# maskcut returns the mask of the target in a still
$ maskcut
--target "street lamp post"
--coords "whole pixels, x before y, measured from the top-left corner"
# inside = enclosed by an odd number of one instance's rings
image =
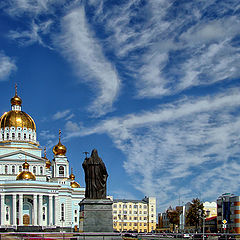
[[[202,239],[204,240],[204,233],[205,235],[204,231],[205,225],[205,220],[204,216],[201,216],[202,212],[202,211],[200,208],[198,211],[200,219],[201,217],[203,221],[203,238]]]

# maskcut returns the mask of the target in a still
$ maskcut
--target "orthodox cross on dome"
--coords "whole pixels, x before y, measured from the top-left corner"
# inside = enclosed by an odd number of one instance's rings
[[[87,154],[88,156],[89,152],[83,152],[83,155],[84,153],[87,159]]]
[[[61,139],[61,130],[59,128],[59,143]]]
[[[15,96],[17,96],[17,83],[15,83]]]

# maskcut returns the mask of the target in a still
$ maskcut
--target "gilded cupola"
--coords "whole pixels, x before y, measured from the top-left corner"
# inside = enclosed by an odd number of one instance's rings
[[[54,146],[53,151],[54,155],[60,155],[65,156],[66,152],[67,151],[65,146],[61,143],[61,130],[59,130],[59,140],[58,144]]]
[[[29,171],[29,165],[26,160],[25,161],[22,166],[23,166],[23,171],[17,175],[16,180],[31,180],[35,181],[36,179],[35,175]]]
[[[46,147],[44,147],[44,157],[43,157],[45,160],[45,167],[46,169],[50,169],[51,165],[51,161],[46,157]]]
[[[7,112],[6,112],[1,116],[0,121],[0,127],[2,131],[2,135],[0,136],[0,140],[5,141],[25,141],[30,142],[36,144],[36,126],[34,120],[26,113],[22,111],[21,107],[22,101],[20,97],[18,96],[17,91],[17,86],[15,86],[15,95],[11,100],[11,111]]]
[[[75,174],[74,176],[73,171],[71,167],[71,173],[69,177],[69,179],[71,179],[72,180],[70,184],[72,188],[80,188],[80,186],[77,182],[73,181],[75,180]]]

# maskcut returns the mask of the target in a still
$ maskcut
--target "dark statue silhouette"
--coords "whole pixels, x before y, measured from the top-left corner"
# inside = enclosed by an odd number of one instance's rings
[[[96,149],[93,149],[91,155],[90,159],[86,157],[82,165],[85,173],[85,184],[86,182],[85,198],[90,199],[106,199],[106,185],[108,174],[105,165],[100,157],[99,157]]]

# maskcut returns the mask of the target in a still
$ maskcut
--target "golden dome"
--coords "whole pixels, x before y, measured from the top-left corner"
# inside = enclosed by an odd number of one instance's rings
[[[57,155],[65,155],[67,150],[66,151],[66,147],[62,144],[60,140],[61,138],[61,130],[59,130],[59,140],[58,144],[54,146],[53,151],[54,154]]]
[[[74,188],[80,188],[80,185],[76,182],[74,181],[70,183],[71,187]]]
[[[45,167],[47,169],[49,169],[51,166],[51,161],[47,159],[48,160],[44,163],[46,164]]]
[[[11,105],[14,106],[12,105],[17,105],[21,106],[22,102],[21,98],[19,96],[15,95],[11,100]]]
[[[46,153],[46,147],[44,147],[44,155],[43,159],[45,159],[46,160],[45,165],[46,163],[45,168],[48,169],[51,167],[51,162],[48,158],[47,160]]]
[[[17,105],[21,106],[22,102],[21,98],[17,95],[17,84],[15,84],[15,95],[11,100],[11,105],[14,106],[12,105]]]
[[[71,175],[68,177],[72,180],[76,179],[75,178],[75,176],[72,172]]]
[[[22,166],[23,166],[23,168],[24,170],[20,173],[17,175],[16,180],[36,180],[36,178],[34,174],[29,171],[28,172],[29,166],[29,165],[26,160],[25,161]]]
[[[36,178],[34,174],[28,171],[21,171],[23,172],[19,173],[16,179],[17,180],[36,180]]]
[[[25,162],[23,164],[23,169],[27,169],[25,170],[29,169],[29,165],[25,159]]]
[[[10,112],[4,113],[0,119],[0,127],[3,129],[7,127],[15,127],[15,128],[19,127],[24,128],[31,129],[36,131],[36,126],[34,120],[26,113],[22,111],[18,111],[12,110]]]

